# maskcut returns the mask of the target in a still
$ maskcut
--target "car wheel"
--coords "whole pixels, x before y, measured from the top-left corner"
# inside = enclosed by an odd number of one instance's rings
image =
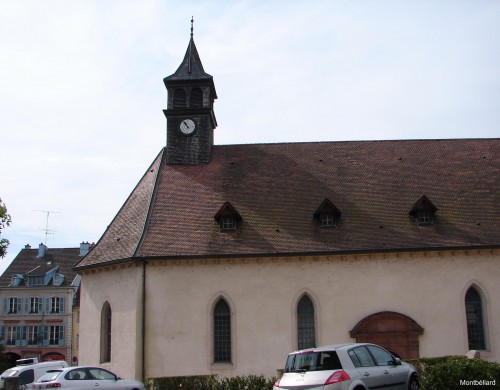
[[[419,388],[419,384],[418,379],[414,376],[413,375],[410,379],[408,389],[411,390],[418,390]]]

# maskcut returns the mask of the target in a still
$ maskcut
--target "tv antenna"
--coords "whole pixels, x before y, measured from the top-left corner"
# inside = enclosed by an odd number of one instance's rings
[[[44,244],[46,247],[47,243],[48,236],[53,234],[57,231],[49,229],[49,220],[50,214],[59,214],[61,213],[56,211],[42,210],[33,210],[33,211],[46,213],[46,224],[44,229],[42,228],[39,230],[43,230],[45,233],[45,240]]]

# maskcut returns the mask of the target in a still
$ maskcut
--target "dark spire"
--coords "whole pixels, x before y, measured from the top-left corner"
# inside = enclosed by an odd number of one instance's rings
[[[193,27],[194,19],[192,16],[191,23],[191,31],[190,40],[183,60],[181,64],[174,74],[166,77],[163,81],[178,80],[187,80],[210,79],[213,77],[206,73],[203,68],[193,37]]]

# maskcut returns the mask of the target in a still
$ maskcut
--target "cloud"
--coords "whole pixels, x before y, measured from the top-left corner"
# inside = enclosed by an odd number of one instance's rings
[[[240,143],[405,138],[499,137],[500,133],[500,49],[500,3],[487,1],[305,1],[183,1],[57,1],[20,0],[1,3],[0,22],[0,113],[2,133],[0,163],[2,175],[0,194],[13,218],[13,225],[1,233],[12,241],[8,261],[26,244],[43,240],[43,214],[32,209],[60,211],[49,220],[56,233],[49,238],[49,246],[77,246],[80,241],[96,241],[165,143],[165,118],[161,110],[166,107],[167,95],[162,79],[176,70],[185,52],[189,39],[191,15],[195,19],[194,38],[206,71],[213,75],[219,97],[214,106],[219,125],[214,134],[217,144]]]

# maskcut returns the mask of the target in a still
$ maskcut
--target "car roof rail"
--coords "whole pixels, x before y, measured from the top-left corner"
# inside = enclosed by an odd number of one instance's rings
[[[26,365],[37,364],[38,362],[38,358],[34,357],[32,358],[27,358],[16,360],[16,365],[20,366],[21,365]]]

